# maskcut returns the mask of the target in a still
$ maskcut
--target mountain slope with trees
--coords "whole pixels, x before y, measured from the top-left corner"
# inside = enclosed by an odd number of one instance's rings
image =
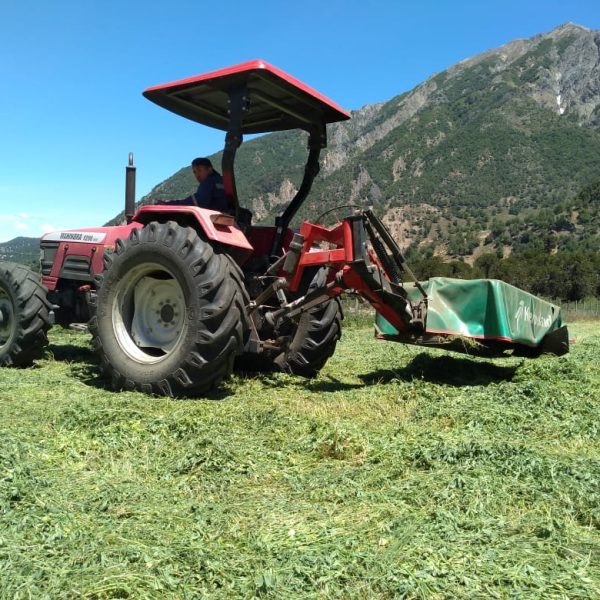
[[[600,32],[567,23],[550,32],[525,40],[517,40],[462,62],[434,76],[407,93],[377,105],[370,105],[354,112],[351,121],[329,126],[329,145],[323,155],[321,173],[298,219],[310,217],[337,205],[351,203],[373,206],[388,224],[402,245],[422,255],[465,259],[472,263],[480,254],[494,252],[506,256],[512,251],[543,246],[550,251],[582,249],[600,251],[598,207],[577,205],[577,193],[600,178]],[[241,147],[237,162],[238,189],[242,204],[252,209],[256,222],[271,222],[293,195],[301,179],[306,152],[306,134],[285,131],[253,139]],[[143,197],[142,204],[189,194],[196,185],[187,166]],[[219,165],[220,153],[210,157]]]
[[[37,266],[40,254],[39,243],[39,239],[30,237],[17,237],[9,241],[0,243],[0,261],[6,261],[15,262],[31,266]]]

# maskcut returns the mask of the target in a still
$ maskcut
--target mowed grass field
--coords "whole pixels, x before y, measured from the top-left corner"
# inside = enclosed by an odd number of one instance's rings
[[[30,370],[0,370],[0,598],[486,598],[599,598],[600,590],[600,322],[578,322],[570,328],[577,341],[568,357],[486,360],[374,341],[371,326],[347,326],[338,350],[317,379],[310,381],[282,374],[234,377],[209,399],[178,401],[109,391],[99,376],[87,336],[53,329],[47,357]]]

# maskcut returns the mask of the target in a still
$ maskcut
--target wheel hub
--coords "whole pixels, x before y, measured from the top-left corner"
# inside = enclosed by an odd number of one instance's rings
[[[175,348],[185,328],[186,304],[182,289],[176,278],[162,267],[158,265],[145,264],[129,272],[118,284],[118,291],[113,308],[113,326],[122,349],[139,362],[154,363],[160,360]]]
[[[169,324],[173,322],[175,315],[175,310],[173,306],[169,302],[161,307],[160,314],[160,318],[165,324]]]
[[[132,338],[139,347],[159,349],[166,353],[173,348],[180,334],[183,321],[185,302],[180,287],[174,279],[164,280],[148,276],[143,278],[136,284],[134,294],[134,316],[132,324]]]

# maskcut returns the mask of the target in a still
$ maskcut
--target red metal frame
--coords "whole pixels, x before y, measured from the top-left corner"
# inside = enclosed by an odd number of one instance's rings
[[[188,216],[195,220],[202,229],[209,240],[243,250],[249,253],[253,251],[253,247],[248,241],[245,235],[237,225],[221,225],[214,223],[211,219],[211,215],[220,215],[220,212],[193,206],[171,206],[167,205],[158,205],[144,206],[139,209],[133,217],[132,221],[145,224],[158,218],[165,218],[169,215],[173,215],[173,219],[176,220],[182,216]]]
[[[380,294],[370,286],[361,275],[359,271],[352,263],[365,257],[354,256],[354,245],[352,225],[350,220],[346,219],[339,224],[330,228],[304,221],[300,229],[300,233],[304,238],[303,247],[296,267],[289,281],[289,289],[293,292],[297,292],[301,284],[305,268],[323,266],[330,267],[329,281],[333,281],[337,275],[341,274],[340,285],[335,285],[328,291],[328,295],[332,297],[339,295],[349,289],[354,290],[368,300],[375,309],[379,312],[399,331],[408,331],[409,327],[406,320],[384,301]],[[373,252],[367,251],[368,259],[372,265],[379,269],[383,276],[387,279],[387,275]],[[319,249],[319,243],[327,243],[335,246],[335,248]]]
[[[272,226],[252,226],[246,234],[249,242],[252,246],[254,250],[252,255],[259,257],[270,255],[276,234],[276,227]],[[282,234],[281,245],[277,250],[277,256],[284,254],[288,249],[293,236],[293,231],[288,229]]]
[[[326,266],[333,267],[334,272],[340,270],[344,265],[353,260],[352,230],[347,220],[332,228],[328,228],[305,221],[300,228],[300,233],[304,238],[304,243],[297,266],[289,285],[291,292],[297,292],[300,286],[305,268],[317,266]],[[334,249],[318,250],[318,242],[323,242],[335,245]]]
[[[400,332],[405,332],[410,330],[406,322],[392,307],[388,306],[378,293],[370,288],[356,271],[350,266],[346,266],[343,270],[343,280],[347,289],[354,289],[362,296],[367,299],[373,308],[378,312]]]

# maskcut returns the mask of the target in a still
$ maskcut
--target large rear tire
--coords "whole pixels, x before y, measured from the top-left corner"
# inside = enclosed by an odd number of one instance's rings
[[[237,366],[240,370],[257,371],[281,371],[310,378],[315,377],[333,354],[338,341],[341,337],[343,314],[340,302],[337,298],[333,298],[303,313],[295,323],[283,323],[281,327],[269,332],[259,331],[259,335],[265,335],[273,338],[288,339],[286,343],[279,352],[262,354],[244,354],[237,362]],[[319,269],[307,272],[307,282],[296,296],[300,296],[314,289],[325,285],[326,269]]]
[[[337,343],[341,336],[343,314],[339,300],[335,298],[323,303],[303,314],[294,330],[292,339],[287,349],[276,357],[273,362],[280,369],[286,372],[310,378],[315,377],[334,353]]]
[[[130,389],[167,396],[197,396],[207,392],[232,372],[234,357],[243,350],[249,329],[246,307],[248,300],[243,287],[241,270],[227,254],[218,252],[193,229],[170,222],[162,224],[154,222],[141,229],[133,229],[128,240],[117,242],[114,253],[105,256],[105,272],[97,278],[97,292],[91,302],[91,317],[89,325],[95,350],[99,353],[102,369],[110,378],[114,389]]]
[[[50,305],[47,299],[47,290],[42,286],[38,275],[22,265],[6,262],[0,264],[0,366],[30,366],[34,360],[42,355],[45,347],[48,343],[47,333],[51,326],[49,314]]]

